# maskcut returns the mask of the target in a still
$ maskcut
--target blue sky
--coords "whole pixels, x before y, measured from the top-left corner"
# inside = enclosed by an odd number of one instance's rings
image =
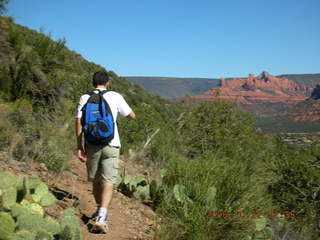
[[[210,78],[246,76],[250,73],[258,74],[264,70],[275,75],[287,73],[320,73],[320,0],[170,0],[120,0],[116,1],[104,0],[69,0],[65,1],[59,0],[52,1],[36,0],[11,0],[7,15],[14,16],[15,22],[36,30],[43,28],[47,33],[51,32],[54,39],[66,38],[68,47],[79,53],[87,59],[105,67],[121,76],[160,76],[183,77],[206,77]]]

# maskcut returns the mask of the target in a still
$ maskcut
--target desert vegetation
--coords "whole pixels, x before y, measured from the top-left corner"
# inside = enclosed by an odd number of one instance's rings
[[[34,160],[46,164],[50,171],[62,172],[68,169],[68,161],[71,157],[75,144],[73,133],[73,117],[78,99],[81,94],[91,89],[91,75],[98,70],[105,70],[112,78],[113,84],[111,88],[124,96],[137,114],[137,121],[129,121],[123,118],[119,121],[123,155],[134,158],[148,169],[152,169],[150,176],[131,176],[122,171],[119,178],[117,189],[130,197],[134,197],[148,204],[157,212],[159,228],[156,233],[155,239],[302,239],[319,239],[320,235],[320,154],[318,140],[306,146],[289,145],[280,137],[272,137],[256,129],[255,120],[251,115],[238,110],[231,104],[219,100],[200,104],[171,104],[157,96],[149,95],[140,87],[93,63],[88,62],[78,54],[67,49],[64,40],[52,41],[49,36],[15,24],[11,18],[1,17],[0,56],[0,150],[9,157],[0,161],[27,161]],[[1,221],[9,225],[0,225],[0,231],[7,231],[9,236],[20,236],[6,239],[22,239],[20,235],[34,237],[47,234],[28,225],[24,226],[23,222],[32,219],[46,222],[50,220],[43,216],[44,196],[53,199],[43,182],[30,188],[33,179],[15,178],[2,172],[1,181]],[[76,227],[64,223],[71,223],[75,217],[67,211],[65,216],[69,220],[47,223],[56,230],[47,230],[49,234],[58,236],[63,239],[80,239],[78,238],[64,238],[60,236],[76,234]],[[30,204],[36,208],[31,208],[24,214],[24,204]]]
[[[21,239],[34,240],[49,240],[58,239],[81,240],[82,238],[79,220],[74,214],[75,212],[73,208],[66,209],[60,223],[46,214],[45,209],[55,204],[56,200],[55,196],[49,191],[48,186],[35,176],[30,178],[21,175],[17,177],[8,172],[0,173],[0,196],[1,200],[0,211],[0,219],[1,223],[0,230],[0,239],[5,240],[17,240]]]

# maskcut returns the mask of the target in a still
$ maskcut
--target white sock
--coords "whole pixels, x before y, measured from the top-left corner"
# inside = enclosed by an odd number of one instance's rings
[[[98,216],[102,218],[104,219],[102,220],[105,220],[107,216],[107,208],[103,207],[100,207],[98,211]]]

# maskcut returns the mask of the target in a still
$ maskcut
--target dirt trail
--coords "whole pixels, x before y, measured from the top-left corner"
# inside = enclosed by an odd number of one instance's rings
[[[46,210],[51,217],[60,218],[64,209],[68,207],[75,206],[79,211],[78,215],[81,220],[81,224],[84,240],[117,240],[140,239],[146,240],[153,239],[155,224],[155,214],[149,207],[114,190],[113,198],[109,210],[109,233],[105,234],[90,232],[90,223],[89,218],[96,209],[94,199],[91,193],[91,184],[86,181],[86,172],[85,165],[76,159],[72,159],[70,163],[70,170],[59,175],[48,172],[43,164],[32,162],[27,163],[29,164],[14,161],[9,164],[5,163],[0,158],[0,171],[8,170],[17,174],[37,175],[45,182],[49,185],[50,189],[56,194],[58,201],[56,205]]]

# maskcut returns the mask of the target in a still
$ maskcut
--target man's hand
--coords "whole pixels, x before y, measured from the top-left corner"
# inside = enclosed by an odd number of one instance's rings
[[[134,112],[132,110],[131,112],[128,116],[127,114],[127,118],[134,120],[136,119],[136,116]]]
[[[79,149],[78,149],[76,153],[76,154],[78,158],[81,162],[86,162],[87,160],[87,155],[83,150]]]

